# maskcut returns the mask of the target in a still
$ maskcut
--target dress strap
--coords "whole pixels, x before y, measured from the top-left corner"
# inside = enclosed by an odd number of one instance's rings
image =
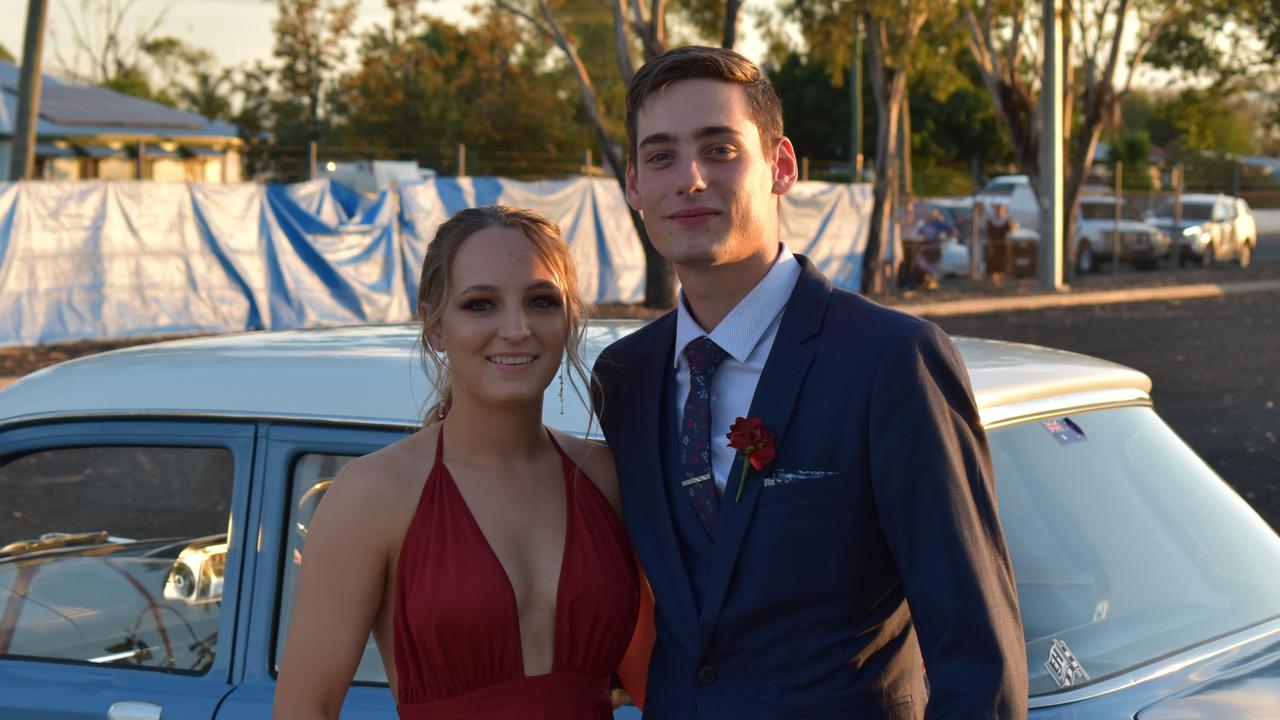
[[[437,438],[437,445],[434,458],[433,467],[438,466],[442,463],[444,438],[444,424],[442,421],[439,423],[440,427]]]
[[[563,461],[571,463],[574,462],[563,449],[560,444],[556,439],[551,429],[544,426],[544,429],[556,450],[561,457]]]

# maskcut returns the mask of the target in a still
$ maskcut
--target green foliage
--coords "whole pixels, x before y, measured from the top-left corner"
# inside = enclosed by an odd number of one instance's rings
[[[620,138],[624,136],[625,94],[626,86],[617,63],[612,12],[595,0],[562,0],[555,5],[558,20],[588,71],[606,127],[611,137]],[[565,66],[562,56],[549,42],[537,36],[525,35],[521,42],[547,48],[546,65],[558,68]],[[575,117],[584,125],[589,123],[580,106],[577,88],[571,92],[575,107]],[[521,25],[523,33],[528,33],[527,25]]]
[[[341,77],[331,99],[331,116],[336,120],[329,139],[340,145],[419,158],[437,167],[451,161],[454,146],[460,142],[483,151],[470,154],[467,169],[474,175],[508,167],[511,174],[520,174],[520,161],[553,163],[558,158],[577,158],[593,143],[587,124],[581,119],[576,85],[569,73],[548,61],[555,49],[526,37],[520,22],[510,15],[493,10],[478,25],[465,31],[443,20],[423,18],[412,37],[395,43],[387,28],[376,28],[364,37],[359,53],[359,68]]]
[[[174,99],[164,88],[154,89],[145,73],[137,67],[121,67],[115,75],[98,84],[101,87],[125,94],[172,106],[177,105]]]
[[[15,56],[13,55],[3,43],[0,43],[0,61],[11,62],[11,63],[16,62]]]
[[[1177,15],[1173,25],[1155,40],[1146,61],[1153,67],[1176,70],[1189,74],[1213,78],[1219,82],[1248,75],[1280,60],[1280,0],[1195,0],[1193,11]]]
[[[910,86],[910,108],[912,120],[912,149],[917,175],[931,163],[944,165],[952,169],[952,176],[965,178],[971,184],[972,165],[976,163],[981,168],[1007,164],[1013,156],[1007,136],[1000,127],[988,95],[969,51],[962,47],[951,47],[936,55],[928,66],[918,59],[920,65]],[[936,194],[929,187],[921,187],[921,177],[917,177],[914,190],[921,195]]]
[[[279,103],[278,135],[288,135],[290,140],[319,139],[323,134],[325,118],[321,116],[325,91],[345,56],[343,45],[352,35],[359,0],[277,0],[278,14],[273,27],[275,35],[274,55],[281,63],[277,69],[276,79],[286,100]]]
[[[1149,134],[1146,130],[1126,130],[1121,132],[1112,147],[1113,160],[1119,160],[1123,166],[1123,183],[1125,188],[1144,190],[1151,189],[1153,185],[1149,167],[1149,158],[1151,154],[1152,146]]]
[[[972,163],[985,167],[1009,162],[1011,151],[968,51],[959,47],[937,54],[935,62],[921,65],[909,87],[912,130],[913,191],[918,195],[967,194],[972,184]],[[814,59],[793,51],[769,74],[782,99],[787,134],[801,155],[821,161],[848,161],[851,142],[852,105],[846,82],[833,83],[827,69]],[[870,157],[874,152],[877,118],[870,101],[872,94],[868,77],[864,73],[864,155]]]
[[[192,70],[192,77],[190,83],[177,86],[175,90],[175,98],[177,105],[183,109],[217,120],[229,120],[233,114],[230,90],[233,76],[230,70],[212,71],[204,69]]]
[[[913,194],[922,197],[968,195],[975,191],[973,177],[969,171],[954,165],[940,164],[936,159],[915,157],[913,168]]]
[[[1224,96],[1212,90],[1189,89],[1155,99],[1152,115],[1146,128],[1152,142],[1169,150],[1174,157],[1199,151],[1208,151],[1217,153],[1250,154],[1256,150],[1257,118],[1243,101]]]
[[[798,155],[820,160],[848,160],[852,140],[851,131],[852,105],[847,88],[836,87],[824,67],[798,53],[790,53],[777,69],[769,70],[770,79],[779,93],[782,103],[786,134],[795,147]],[[867,99],[872,95],[868,86],[863,94]],[[874,112],[863,114],[871,117],[874,123]]]
[[[1147,164],[1152,150],[1151,138],[1146,130],[1125,130],[1120,134],[1113,147],[1114,158],[1124,163],[1126,167],[1134,167]]]

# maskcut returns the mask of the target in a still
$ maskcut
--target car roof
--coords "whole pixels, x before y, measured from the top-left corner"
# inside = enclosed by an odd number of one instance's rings
[[[69,361],[34,372],[0,392],[0,426],[57,418],[108,416],[164,417],[183,416],[271,419],[403,427],[419,425],[433,395],[421,361],[418,328],[413,323],[244,333],[142,345]],[[1150,380],[1146,375],[1111,362],[1063,351],[999,341],[956,338],[984,421],[988,425],[1069,408],[1149,402]],[[554,382],[544,403],[544,423],[578,434],[595,434],[581,382],[568,371],[563,412]],[[589,365],[605,346],[641,326],[639,321],[612,320],[591,322],[583,349]]]

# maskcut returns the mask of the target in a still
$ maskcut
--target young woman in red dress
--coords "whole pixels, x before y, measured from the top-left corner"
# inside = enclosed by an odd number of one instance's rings
[[[374,634],[402,720],[475,720],[519,717],[530,720],[601,720],[611,717],[610,682],[632,641],[642,584],[619,513],[619,496],[612,458],[605,447],[545,428],[541,421],[543,392],[556,376],[565,353],[576,369],[585,309],[569,252],[554,224],[527,210],[493,206],[462,211],[440,226],[424,261],[417,296],[425,355],[434,365],[439,402],[421,431],[347,465],[327,492],[309,529],[298,592],[279,674],[274,714],[278,718],[336,718],[370,632]]]

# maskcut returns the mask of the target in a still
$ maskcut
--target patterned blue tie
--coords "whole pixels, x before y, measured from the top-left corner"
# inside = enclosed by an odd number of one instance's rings
[[[710,439],[711,412],[710,401],[712,376],[728,354],[714,342],[705,336],[693,340],[684,350],[690,369],[690,387],[683,411],[680,436],[682,465],[685,477],[681,485],[687,489],[697,515],[707,532],[714,537],[719,523],[718,512],[719,500],[712,474]]]

